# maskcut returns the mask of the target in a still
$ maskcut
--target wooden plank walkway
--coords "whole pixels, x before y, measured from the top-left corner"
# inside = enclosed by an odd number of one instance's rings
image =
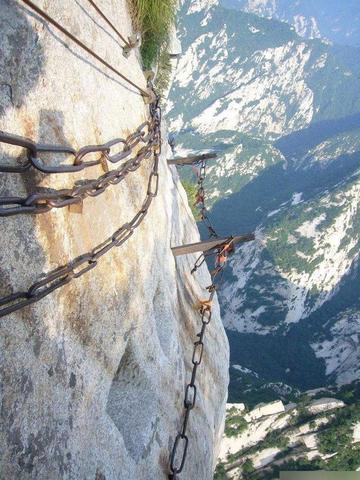
[[[191,155],[187,157],[170,159],[167,160],[168,165],[190,165],[199,162],[203,160],[207,160],[217,158],[217,154],[214,152],[210,153],[207,153],[199,155]]]
[[[201,252],[206,252],[221,246],[225,244],[229,241],[229,237],[225,238],[218,238],[213,240],[209,240],[201,242],[174,247],[170,248],[175,256],[178,256],[192,253]],[[233,243],[235,244],[247,242],[255,240],[255,236],[252,232],[247,234],[241,235],[233,237]]]

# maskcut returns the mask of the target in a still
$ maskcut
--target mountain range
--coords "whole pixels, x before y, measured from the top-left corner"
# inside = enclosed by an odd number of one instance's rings
[[[342,385],[357,379],[359,374],[360,274],[358,257],[360,224],[359,204],[360,196],[360,71],[359,26],[360,4],[352,0],[342,2],[262,0],[184,0],[180,11],[178,28],[183,49],[167,105],[167,117],[177,140],[176,154],[212,150],[218,152],[218,159],[209,165],[206,179],[207,199],[213,221],[220,234],[225,235],[256,231],[256,241],[239,248],[231,260],[220,296],[223,318],[231,346],[230,401],[265,400],[289,397],[307,389],[334,384]],[[183,179],[193,182],[191,171],[182,171]]]
[[[324,38],[334,43],[345,45],[360,46],[360,8],[358,0],[348,0],[339,2],[338,0],[295,0],[222,0],[222,5],[228,8],[242,10],[270,18],[275,18],[293,25],[299,35],[308,38]]]

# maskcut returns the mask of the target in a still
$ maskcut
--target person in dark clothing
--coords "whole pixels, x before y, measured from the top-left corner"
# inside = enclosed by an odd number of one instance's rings
[[[175,147],[176,143],[175,139],[175,135],[174,133],[170,133],[168,137],[168,143],[171,148],[173,156],[175,153]]]

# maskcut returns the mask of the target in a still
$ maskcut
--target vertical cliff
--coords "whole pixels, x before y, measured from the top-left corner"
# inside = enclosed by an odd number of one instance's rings
[[[207,294],[205,289],[212,281],[205,265],[192,276],[190,270],[196,257],[192,255],[174,259],[169,246],[197,241],[200,237],[175,168],[166,165],[167,148],[164,143],[159,166],[159,193],[152,203],[147,217],[126,243],[102,257],[95,268],[34,304],[0,319],[1,339],[1,477],[9,479],[167,479],[169,453],[181,422],[185,384],[189,380],[193,343],[202,323],[193,305]],[[31,11],[21,2],[0,0],[0,129],[42,142],[79,148],[84,145],[103,143],[118,137],[126,137],[148,118],[148,108],[138,93]],[[146,192],[152,161],[149,157],[138,170],[100,195],[84,199],[82,214],[60,208],[38,215],[20,215],[0,219],[1,242],[0,261],[0,298],[16,291],[24,291],[44,273],[90,250],[110,236],[139,210]],[[197,403],[189,423],[189,453],[181,479],[211,479],[214,460],[222,431],[228,379],[228,347],[216,299],[212,321],[206,333],[203,363],[199,369]],[[85,0],[54,2],[43,1],[37,3],[125,75],[142,86],[146,86],[137,50],[125,59],[117,38]],[[0,173],[0,196],[26,196],[35,191],[47,192],[100,176],[104,172],[99,165],[76,173],[44,175],[31,169],[25,173]],[[102,7],[126,37],[132,30],[125,0],[103,0]],[[23,158],[22,149],[0,143],[0,162],[15,165]],[[64,154],[41,155],[44,162],[70,164],[71,160]]]

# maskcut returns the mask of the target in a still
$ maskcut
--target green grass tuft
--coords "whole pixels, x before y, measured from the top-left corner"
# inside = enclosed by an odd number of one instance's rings
[[[142,35],[142,41],[141,52],[144,68],[150,69],[158,59],[162,47],[167,43],[171,26],[175,21],[177,4],[177,0],[129,0],[133,18],[136,29],[140,31]]]
[[[182,185],[187,195],[189,205],[196,221],[200,221],[200,215],[199,211],[194,205],[196,198],[196,194],[198,189],[196,184],[183,180],[182,181]]]
[[[235,412],[231,409],[228,413],[225,422],[225,433],[227,437],[231,437],[240,435],[243,432],[248,428],[248,424],[241,413],[239,414],[235,408]]]
[[[162,97],[163,97],[167,90],[171,81],[172,67],[169,54],[164,47],[162,48],[160,53],[158,57],[158,67],[157,74],[155,79],[156,89],[157,93]]]

